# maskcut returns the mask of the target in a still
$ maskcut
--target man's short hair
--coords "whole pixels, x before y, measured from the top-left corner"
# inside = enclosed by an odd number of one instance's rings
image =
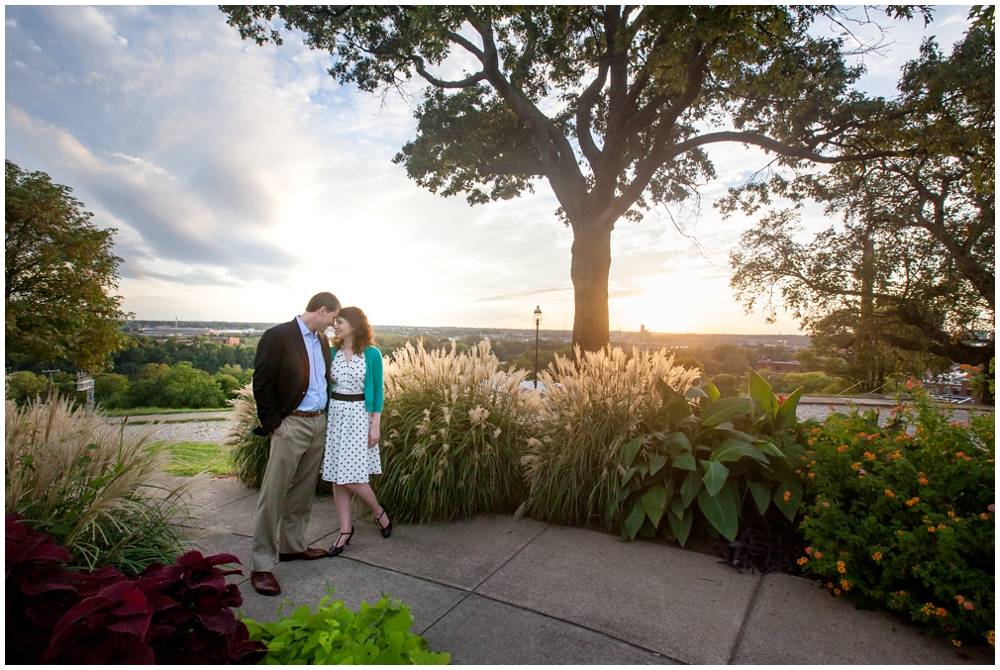
[[[313,296],[310,300],[306,308],[306,312],[317,312],[321,307],[325,307],[328,312],[339,311],[341,307],[339,300],[330,292],[322,292]]]

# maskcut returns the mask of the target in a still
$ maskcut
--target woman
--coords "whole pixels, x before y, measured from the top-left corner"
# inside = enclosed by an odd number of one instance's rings
[[[351,516],[351,498],[357,496],[370,507],[384,539],[390,536],[392,525],[385,509],[380,506],[368,482],[370,474],[382,474],[378,446],[383,401],[382,353],[373,345],[372,330],[364,313],[358,307],[344,307],[335,321],[331,374],[333,390],[329,406],[325,457],[321,473],[324,480],[332,482],[341,529],[340,535],[328,552],[329,556],[338,556],[350,541],[354,531]]]

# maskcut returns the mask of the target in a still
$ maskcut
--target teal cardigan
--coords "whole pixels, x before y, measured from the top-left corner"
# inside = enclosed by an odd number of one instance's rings
[[[366,372],[364,386],[365,405],[368,412],[382,412],[384,399],[383,388],[383,364],[382,355],[379,349],[373,346],[368,346],[365,351]],[[331,347],[331,361],[338,351],[336,347]]]

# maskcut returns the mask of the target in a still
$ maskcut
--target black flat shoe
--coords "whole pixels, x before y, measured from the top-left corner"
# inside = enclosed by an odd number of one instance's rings
[[[383,505],[382,509],[382,513],[376,519],[376,523],[378,523],[383,538],[389,538],[392,530],[392,524],[391,519],[388,519],[386,511]],[[388,524],[383,527],[379,521],[383,517],[387,517]]]
[[[342,553],[345,547],[349,544],[350,540],[354,533],[353,524],[350,533],[343,533],[342,531],[338,537],[337,543],[342,537],[347,536],[347,540],[342,545],[334,544],[326,554],[330,557],[334,557]]]

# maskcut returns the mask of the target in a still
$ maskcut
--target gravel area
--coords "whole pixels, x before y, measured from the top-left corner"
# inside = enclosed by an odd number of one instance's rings
[[[128,436],[152,430],[156,441],[176,442],[221,443],[229,428],[229,422],[225,420],[215,420],[213,421],[193,421],[178,423],[169,423],[126,425],[125,432]]]

